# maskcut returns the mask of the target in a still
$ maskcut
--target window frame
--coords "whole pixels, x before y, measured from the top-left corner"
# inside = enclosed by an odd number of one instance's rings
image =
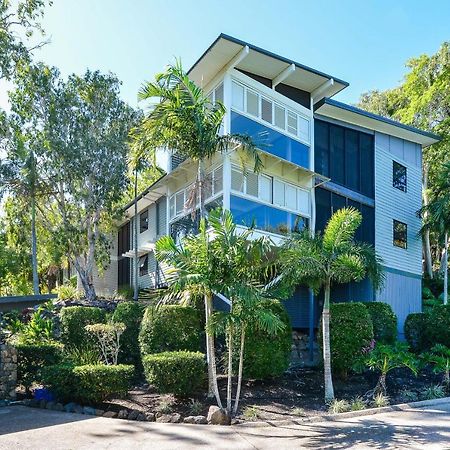
[[[396,219],[393,219],[393,229],[393,238],[392,243],[393,241],[393,246],[399,248],[406,250],[407,250],[408,246],[408,227],[407,223],[401,221]],[[396,231],[396,225],[400,225],[404,226],[404,235],[405,233],[404,241],[404,245],[400,244],[403,241],[397,238],[399,237],[396,238],[396,234],[398,237],[398,231]]]
[[[396,189],[400,190],[402,192],[407,193],[407,167],[404,165],[395,160],[393,160],[392,169],[392,186]],[[404,175],[402,175],[398,178],[396,180],[396,166],[398,166],[398,169],[404,169]],[[403,179],[404,177],[404,182],[400,181],[402,177]]]
[[[146,209],[140,212],[139,215],[139,233],[141,234],[149,230],[149,208],[146,208]],[[146,218],[143,218],[144,214],[146,214]],[[145,226],[142,225],[145,223]]]
[[[138,262],[139,266],[139,277],[141,277],[145,276],[149,274],[148,269],[148,267],[149,253],[145,254],[140,257]]]

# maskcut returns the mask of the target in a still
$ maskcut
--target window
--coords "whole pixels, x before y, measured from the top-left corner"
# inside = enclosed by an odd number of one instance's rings
[[[269,123],[272,123],[272,102],[266,98],[262,98],[261,103],[261,119]]]
[[[258,188],[258,174],[257,174],[253,172],[248,172],[246,176],[246,193],[249,195],[256,197],[258,196],[259,189]]]
[[[148,274],[148,254],[141,256],[139,260],[139,276],[144,276]]]
[[[237,83],[233,82],[232,85],[232,106],[241,111],[245,110],[244,109],[244,87],[241,85]]]
[[[344,147],[344,128],[332,125],[330,127],[330,151],[331,173],[332,182],[333,181],[339,184],[345,184],[345,176],[344,178],[345,171],[344,162],[345,164]]]
[[[213,194],[215,195],[222,191],[223,189],[223,167],[221,166],[214,170],[213,175]]]
[[[285,191],[284,187],[285,187],[284,183],[278,180],[274,180],[273,187],[273,203],[276,205],[280,206],[284,206],[285,204]]]
[[[252,115],[256,117],[259,117],[259,98],[258,94],[250,90],[247,90],[247,112]]]
[[[182,213],[184,209],[185,200],[184,195],[184,191],[181,191],[175,195],[175,215],[178,215]]]
[[[264,175],[260,175],[259,186],[259,195],[258,195],[260,199],[269,203],[272,203],[272,178],[268,176]]]
[[[393,161],[393,187],[398,189],[404,192],[407,192],[407,168],[399,163],[395,161]]]
[[[219,102],[218,101],[223,103],[224,97],[224,92],[223,83],[221,83],[215,88],[214,93],[214,101],[217,102]]]
[[[290,111],[288,111],[287,120],[287,131],[291,133],[297,135],[297,114],[294,113]]]
[[[394,219],[393,222],[393,245],[397,247],[399,247],[405,249],[407,248],[407,224],[404,223]]]
[[[285,122],[286,120],[286,115],[285,108],[282,107],[276,104],[275,103],[274,112],[275,110],[274,119],[274,124],[278,127],[284,129],[286,128]]]
[[[231,174],[231,186],[232,190],[238,191],[240,192],[244,192],[244,177],[242,172],[236,169],[232,169]]]
[[[357,131],[346,129],[345,132],[345,184],[351,189],[356,191],[360,191],[360,171],[359,169],[360,165],[359,156],[358,133]]]
[[[148,230],[148,222],[149,210],[147,209],[141,213],[140,216],[140,233],[142,233]]]

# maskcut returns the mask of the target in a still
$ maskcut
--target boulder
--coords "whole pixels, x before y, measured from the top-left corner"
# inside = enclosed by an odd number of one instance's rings
[[[83,406],[83,414],[90,415],[95,415],[95,408],[89,406],[85,406],[84,408]]]
[[[75,406],[77,405],[73,402],[71,402],[64,405],[64,410],[67,412],[74,412],[75,410]]]
[[[117,417],[117,413],[113,411],[106,411],[103,415],[103,417],[110,418],[115,418]]]
[[[207,422],[214,425],[230,425],[231,423],[231,419],[230,417],[225,410],[222,409],[217,406],[211,406],[208,411]]]
[[[52,409],[56,411],[60,411],[60,412],[64,410],[64,407],[62,403],[56,403]]]
[[[124,409],[122,410],[120,410],[117,417],[120,419],[127,419],[128,417],[128,411]]]
[[[54,407],[55,406],[55,402],[51,401],[49,401],[48,403],[47,401],[45,408],[49,410],[52,410]]]
[[[145,420],[149,422],[154,422],[156,419],[155,414],[150,412],[145,414]]]
[[[139,413],[136,419],[138,421],[144,421],[146,420],[146,416],[145,414],[141,412],[142,413]]]
[[[136,420],[140,412],[141,411],[135,410],[133,410],[129,413],[128,418],[130,420]]]
[[[191,416],[185,417],[183,421],[184,423],[193,424],[208,424],[207,419],[206,417],[202,415],[197,415],[199,416]]]

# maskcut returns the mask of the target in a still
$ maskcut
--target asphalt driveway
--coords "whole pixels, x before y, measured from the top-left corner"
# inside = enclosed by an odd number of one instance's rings
[[[273,426],[240,426],[224,427],[199,425],[165,424],[128,421],[35,409],[19,406],[0,408],[0,449],[10,450],[21,449],[45,450],[58,449],[193,449],[201,448],[222,449],[274,449],[279,450],[296,448],[345,449],[450,449],[450,401],[435,406],[384,413],[356,418],[343,418],[338,420]]]

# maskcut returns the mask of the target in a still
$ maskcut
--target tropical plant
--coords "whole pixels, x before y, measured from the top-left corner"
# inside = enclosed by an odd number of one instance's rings
[[[450,348],[442,344],[437,344],[432,347],[430,351],[424,355],[424,360],[433,365],[433,371],[436,373],[443,373],[443,382],[447,389],[450,389]]]
[[[351,409],[351,403],[344,399],[339,400],[334,398],[334,399],[329,402],[328,408],[328,412],[332,414],[337,414],[350,411]]]
[[[444,389],[441,385],[435,384],[430,384],[432,385],[426,387],[421,391],[420,395],[423,400],[431,400],[445,397],[445,393]]]
[[[355,208],[344,208],[334,213],[327,225],[323,234],[312,236],[308,231],[290,236],[283,245],[281,262],[286,279],[290,279],[293,284],[305,283],[311,287],[317,292],[322,289],[324,293],[324,300],[322,316],[323,353],[325,385],[325,400],[328,404],[334,397],[334,393],[331,369],[330,336],[330,304],[331,288],[332,284],[346,283],[352,281],[360,281],[367,277],[372,281],[374,289],[378,289],[383,281],[383,273],[380,259],[370,244],[354,242],[355,233],[361,222],[361,215]]]
[[[120,348],[120,339],[126,328],[125,324],[118,322],[111,322],[106,324],[100,323],[85,326],[86,331],[90,334],[94,336],[98,344],[104,364],[109,365],[117,365]]]
[[[387,396],[386,377],[389,372],[395,369],[403,367],[410,369],[415,374],[417,374],[418,368],[418,362],[414,355],[408,351],[408,345],[403,343],[398,342],[393,345],[387,345],[378,343],[372,351],[355,363],[355,370],[361,371],[366,367],[379,373],[379,378],[377,384],[373,390],[366,394],[369,397],[374,397],[379,394]]]

